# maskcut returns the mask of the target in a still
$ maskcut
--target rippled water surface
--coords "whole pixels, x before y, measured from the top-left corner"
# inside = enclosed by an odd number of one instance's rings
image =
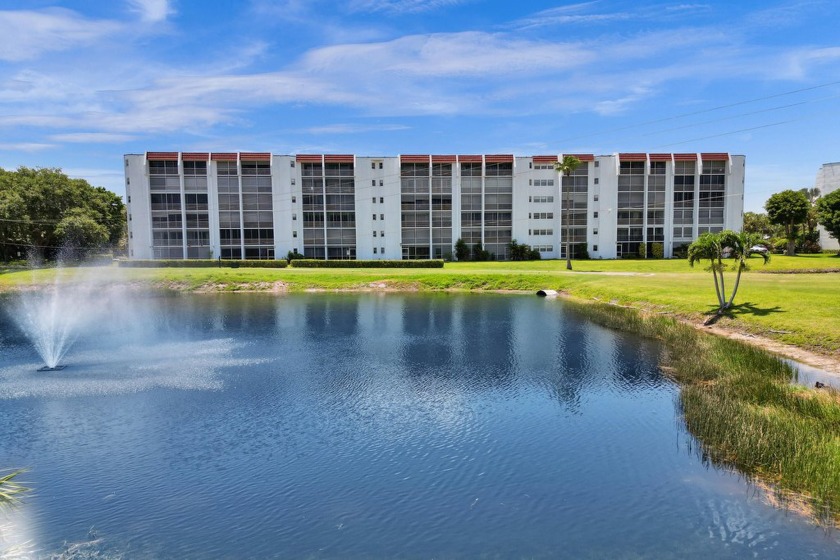
[[[564,308],[562,302],[522,296],[312,295],[288,296],[238,295],[149,298],[79,339],[64,359],[65,371],[39,373],[36,352],[5,316],[0,322],[0,468],[29,466],[25,479],[35,490],[23,508],[0,522],[0,551],[14,544],[28,556],[158,558],[837,558],[840,539],[793,514],[772,508],[741,477],[703,465],[676,413],[677,390],[656,368],[656,344],[594,326]]]

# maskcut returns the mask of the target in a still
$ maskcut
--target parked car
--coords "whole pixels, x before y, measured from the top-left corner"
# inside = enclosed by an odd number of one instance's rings
[[[768,248],[762,245],[754,245],[750,247],[747,253],[749,257],[754,254],[760,254],[765,255],[769,252]]]

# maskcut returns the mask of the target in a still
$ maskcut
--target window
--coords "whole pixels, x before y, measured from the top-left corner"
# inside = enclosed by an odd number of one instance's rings
[[[594,167],[597,168],[599,167],[599,161],[594,161]]]
[[[598,245],[593,245],[593,252],[597,252],[598,250]]]
[[[297,218],[296,213],[293,213],[292,215],[292,219],[294,222]]]
[[[380,203],[384,203],[384,197],[380,197],[379,201]]]
[[[384,237],[385,232],[384,231],[380,231],[380,237]]]
[[[594,195],[594,200],[595,202],[599,201],[599,195],[597,194]]]
[[[378,169],[383,169],[383,162],[379,162],[378,167],[380,168]]]
[[[296,161],[292,160],[290,162],[290,167],[294,168],[295,166],[295,162]]]
[[[375,205],[376,201],[376,197],[372,197],[372,203],[374,203]]]
[[[373,237],[377,237],[377,232],[375,231],[373,231]]]
[[[381,178],[379,181],[379,186],[384,186],[384,182]]]
[[[295,185],[296,184],[296,180],[295,178],[291,178],[291,185]]]
[[[373,213],[372,218],[374,221],[377,219],[377,215],[375,214],[374,215]]]
[[[376,186],[376,180],[372,180],[372,186]]]
[[[593,235],[598,235],[598,228],[594,228],[593,231]]]
[[[127,198],[127,202],[130,204],[131,203],[131,199],[130,194]]]
[[[384,214],[380,214],[380,220],[384,220]]]
[[[599,184],[599,178],[594,178],[594,184]]]
[[[376,169],[376,164],[375,162],[371,162],[371,169]]]
[[[593,214],[593,218],[598,218],[599,216],[599,212],[597,211],[596,210]]]
[[[293,232],[293,238],[297,238],[297,232],[295,229]]]
[[[291,198],[291,201],[293,204],[296,203],[296,196],[293,195]]]
[[[380,247],[380,253],[384,255],[385,252],[385,248],[384,247]]]
[[[375,246],[373,249],[373,254],[377,254],[377,249]]]

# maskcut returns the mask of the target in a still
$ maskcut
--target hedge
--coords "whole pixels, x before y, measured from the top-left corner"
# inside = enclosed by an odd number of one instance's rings
[[[206,268],[211,267],[234,268],[285,268],[288,263],[284,260],[228,260],[206,259],[167,259],[163,260],[122,260],[118,261],[120,267],[138,268],[164,268],[168,267],[183,268]]]
[[[327,260],[305,259],[295,259],[291,261],[290,266],[294,268],[443,268],[445,262],[441,259],[431,260]]]

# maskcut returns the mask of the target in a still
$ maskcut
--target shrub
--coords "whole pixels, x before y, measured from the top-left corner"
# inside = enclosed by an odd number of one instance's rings
[[[463,239],[459,238],[455,245],[455,258],[459,261],[468,261],[470,258],[470,249],[467,244]]]
[[[285,260],[229,260],[207,259],[176,259],[154,260],[145,260],[138,259],[134,260],[122,260],[118,261],[120,267],[135,268],[205,268],[209,267],[256,268],[284,268],[288,265]]]
[[[443,268],[445,262],[441,259],[429,260],[329,260],[307,259],[295,259],[290,263],[293,268]]]
[[[652,258],[659,259],[664,258],[664,244],[656,242],[651,244],[651,254]]]

